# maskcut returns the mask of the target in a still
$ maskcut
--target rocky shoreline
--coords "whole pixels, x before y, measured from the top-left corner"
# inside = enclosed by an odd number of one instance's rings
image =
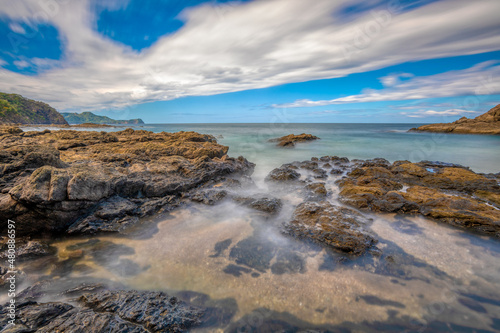
[[[463,117],[456,121],[451,123],[441,123],[425,125],[408,130],[411,132],[432,132],[445,133],[468,134],[498,135],[500,135],[500,104],[499,104],[484,114],[472,119],[470,119]]]
[[[5,228],[7,219],[16,220],[18,240],[17,256],[20,261],[46,257],[53,268],[50,278],[30,277],[30,272],[18,272],[18,283],[25,281],[29,286],[18,297],[19,325],[4,332],[76,332],[85,329],[90,332],[181,332],[200,326],[229,325],[234,313],[203,295],[179,299],[167,293],[152,291],[135,291],[107,280],[91,283],[68,279],[67,270],[89,268],[76,263],[86,254],[97,262],[111,264],[103,254],[111,250],[116,253],[114,267],[136,275],[142,268],[129,260],[118,258],[122,254],[130,254],[133,249],[103,241],[92,240],[67,247],[67,260],[50,261],[56,251],[44,237],[68,237],[109,233],[124,234],[149,216],[156,216],[193,203],[213,206],[228,200],[252,211],[270,224],[265,228],[274,228],[286,236],[326,251],[326,258],[320,269],[330,270],[341,262],[377,260],[379,273],[398,276],[398,264],[390,248],[378,248],[379,238],[370,229],[373,213],[420,216],[479,234],[500,238],[500,174],[478,174],[463,166],[438,162],[389,161],[380,158],[371,160],[350,160],[344,157],[325,156],[305,161],[288,163],[271,171],[266,178],[268,193],[257,192],[250,176],[256,166],[242,157],[228,157],[228,147],[218,144],[214,137],[193,132],[159,133],[129,129],[112,133],[79,131],[23,131],[15,127],[2,127],[0,132],[0,225]],[[216,244],[214,259],[226,250],[233,263],[223,271],[236,277],[246,274],[256,277],[269,270],[274,274],[299,274],[305,271],[305,262],[299,249],[273,248],[256,237],[249,237],[231,247],[231,239]],[[294,202],[289,215],[280,213],[291,204],[281,197],[285,193],[298,193],[301,202]],[[0,289],[8,284],[6,267],[0,266]],[[0,241],[0,259],[7,254],[6,238]],[[0,305],[0,315],[4,318],[9,308]],[[339,193],[335,199],[330,187],[333,182]],[[0,325],[7,326],[3,318]]]
[[[168,211],[179,205],[190,193],[209,183],[223,180],[227,178],[251,174],[254,165],[241,157],[237,159],[226,156],[228,147],[217,144],[215,137],[192,132],[166,133],[155,133],[131,129],[110,133],[103,132],[59,131],[23,132],[15,127],[3,131],[0,141],[2,148],[0,159],[1,176],[0,181],[0,227],[5,227],[7,219],[15,220],[18,225],[18,235],[65,233],[73,234],[103,231],[118,232],[138,222],[140,218],[162,211]]]

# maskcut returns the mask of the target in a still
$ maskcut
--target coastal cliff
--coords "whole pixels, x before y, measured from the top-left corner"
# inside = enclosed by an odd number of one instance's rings
[[[99,124],[144,124],[143,120],[138,118],[137,119],[123,120],[117,120],[110,118],[106,116],[99,116],[94,114],[90,112],[84,112],[80,113],[61,113],[67,122],[71,124],[82,124],[86,123]]]
[[[32,100],[16,94],[12,94],[0,93],[0,124],[45,124],[68,125],[64,117],[48,104],[41,102]]]
[[[425,125],[415,128],[410,129],[410,131],[415,132],[423,131],[424,132],[438,132],[464,134],[477,134],[500,135],[500,104],[499,104],[484,114],[472,119],[470,119],[463,117],[456,121],[451,123],[441,123]]]

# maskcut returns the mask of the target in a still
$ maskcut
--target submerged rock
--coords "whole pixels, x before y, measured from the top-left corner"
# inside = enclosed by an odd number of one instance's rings
[[[311,241],[331,249],[342,252],[357,255],[363,254],[378,242],[363,226],[369,222],[369,220],[354,210],[333,205],[325,200],[321,202],[306,202],[299,205],[296,209],[290,222],[284,226],[287,233],[297,238]]]
[[[63,233],[69,230],[73,233],[90,233],[102,231],[120,231],[137,222],[139,218],[157,212],[165,206],[166,212],[177,206],[184,193],[195,190],[210,181],[216,181],[229,175],[240,176],[251,174],[255,166],[242,157],[235,159],[227,156],[228,147],[217,144],[214,137],[193,132],[165,133],[154,133],[142,130],[127,130],[111,133],[102,132],[64,131],[24,132],[8,131],[0,137],[0,217],[0,228],[9,218],[16,221],[18,235],[44,233]]]
[[[237,196],[233,197],[233,201],[244,206],[272,215],[279,213],[282,207],[282,203],[281,199],[265,197],[257,198],[241,197]]]
[[[317,140],[320,138],[310,134],[301,133],[303,134],[296,135],[292,134],[278,138],[276,138],[268,140],[270,142],[277,142],[277,146],[280,147],[289,148],[293,148],[297,142],[305,142],[310,141]]]

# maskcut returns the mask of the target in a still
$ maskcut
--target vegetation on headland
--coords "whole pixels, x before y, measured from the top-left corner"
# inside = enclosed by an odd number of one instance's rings
[[[86,123],[99,124],[144,124],[143,120],[138,118],[139,119],[123,120],[117,120],[110,118],[106,116],[102,116],[96,115],[90,112],[84,112],[80,113],[61,113],[68,123],[73,124],[82,124]]]
[[[14,94],[0,93],[0,124],[48,124],[67,125],[67,123],[63,116],[48,104],[26,98],[20,95]]]

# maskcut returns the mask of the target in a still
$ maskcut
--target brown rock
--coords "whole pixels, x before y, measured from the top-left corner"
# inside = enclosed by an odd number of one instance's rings
[[[489,178],[461,166],[451,164],[425,161],[417,163],[413,163],[406,161],[400,161],[384,166],[357,166],[349,173],[347,177],[337,182],[341,190],[340,195],[341,201],[358,208],[382,212],[420,214],[452,225],[471,229],[477,232],[500,236],[500,187],[495,179]]]
[[[278,138],[276,138],[268,140],[270,142],[277,142],[277,147],[293,148],[297,142],[305,142],[309,141],[318,140],[319,138],[313,135],[309,134],[301,133],[303,134],[296,135],[292,134]]]
[[[413,128],[409,131],[441,132],[446,133],[475,134],[479,134],[500,135],[500,104],[499,104],[484,114],[472,119],[468,119],[464,117],[452,123],[443,123],[424,125],[417,128]]]
[[[0,228],[9,219],[16,220],[18,235],[42,232],[66,232],[71,225],[72,232],[89,232],[122,230],[147,214],[152,214],[167,205],[167,211],[177,206],[184,194],[205,184],[231,175],[238,176],[251,174],[254,165],[242,157],[236,159],[227,156],[228,147],[217,144],[215,137],[191,132],[167,133],[154,133],[142,130],[127,129],[122,131],[110,133],[67,130],[36,132],[7,131],[0,139]]]
[[[311,241],[331,249],[342,252],[356,255],[360,255],[364,253],[378,241],[366,231],[363,225],[370,221],[354,210],[333,205],[325,201],[321,202],[306,202],[299,205],[293,214],[292,221],[285,226],[287,232],[294,237]]]

